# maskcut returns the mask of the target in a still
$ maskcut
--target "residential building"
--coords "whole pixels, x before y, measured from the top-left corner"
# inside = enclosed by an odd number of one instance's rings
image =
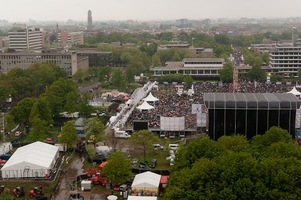
[[[27,52],[25,53],[19,52],[15,53],[0,53],[0,72],[5,73],[14,68],[25,68],[23,69],[29,68],[32,64],[37,63],[52,63],[58,66],[66,71],[69,77],[73,75],[80,69],[84,70],[88,70],[89,66],[89,61],[87,57],[78,56],[76,52],[56,53],[35,53]]]
[[[157,67],[150,69],[154,72],[154,76],[158,76],[170,74],[174,74],[178,73],[186,75],[190,75],[195,79],[218,79],[219,77],[219,73],[218,71],[222,69],[225,61],[221,58],[184,58],[182,61],[178,62],[167,62],[165,67]]]
[[[43,38],[42,29],[38,28],[29,28],[25,27],[27,28],[18,28],[9,32],[8,34],[9,40],[9,48],[14,49],[17,51],[26,51],[24,50],[31,51],[41,51],[43,46]]]
[[[65,46],[67,46],[71,47],[76,44],[84,44],[84,36],[83,32],[68,32],[64,31],[59,33],[58,34],[58,42]]]

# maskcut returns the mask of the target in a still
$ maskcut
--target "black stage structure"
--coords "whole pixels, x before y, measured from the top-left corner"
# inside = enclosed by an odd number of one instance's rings
[[[292,94],[284,93],[205,93],[204,98],[205,104],[208,110],[208,117],[209,123],[208,128],[210,139],[216,140],[220,137],[226,135],[232,135],[239,134],[244,135],[249,139],[258,134],[264,134],[271,126],[278,126],[287,130],[295,138],[295,125],[296,111],[300,106],[301,103],[299,99]]]

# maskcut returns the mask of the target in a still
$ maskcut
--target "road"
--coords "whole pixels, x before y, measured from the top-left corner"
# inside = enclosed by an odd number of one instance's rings
[[[59,188],[55,195],[55,200],[68,200],[68,198],[69,188],[73,186],[73,184],[71,184],[72,180],[76,179],[77,176],[83,174],[83,161],[80,157],[76,157],[70,165],[65,171],[62,176],[59,184]],[[88,191],[82,192],[81,193],[84,197],[85,200],[107,200],[107,196],[109,195],[109,191],[105,190],[106,189],[101,186],[92,186],[92,191]]]

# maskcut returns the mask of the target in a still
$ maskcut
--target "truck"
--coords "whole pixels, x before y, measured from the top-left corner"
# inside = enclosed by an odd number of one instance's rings
[[[113,132],[115,133],[114,134],[115,138],[128,138],[132,136],[130,135],[125,131],[117,130]]]

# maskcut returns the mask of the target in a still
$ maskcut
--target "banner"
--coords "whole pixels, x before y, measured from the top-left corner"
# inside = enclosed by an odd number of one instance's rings
[[[202,113],[202,104],[192,104],[192,114],[197,114]]]

